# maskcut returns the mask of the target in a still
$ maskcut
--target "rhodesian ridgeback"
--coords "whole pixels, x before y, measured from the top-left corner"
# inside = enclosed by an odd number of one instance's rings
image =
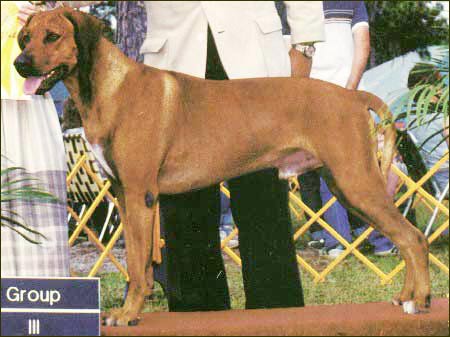
[[[134,62],[103,37],[101,22],[90,15],[67,8],[62,8],[31,16],[18,37],[22,52],[15,61],[16,70],[26,79],[24,87],[28,93],[43,94],[59,80],[63,80],[80,112],[87,137],[106,165],[117,194],[125,227],[126,248],[130,283],[124,306],[111,312],[106,320],[107,325],[126,325],[137,320],[145,295],[149,294],[152,274],[150,253],[152,248],[153,224],[158,215],[158,195],[184,192],[200,188],[250,172],[273,167],[278,168],[281,179],[320,167],[321,173],[338,199],[351,210],[393,241],[400,251],[406,263],[406,276],[403,289],[393,300],[393,304],[402,304],[405,312],[414,313],[430,306],[430,290],[427,241],[422,233],[405,220],[385,191],[385,177],[394,154],[395,132],[393,123],[388,123],[381,129],[385,140],[380,169],[376,153],[376,133],[368,110],[372,109],[386,118],[390,113],[382,101],[369,93],[348,90],[323,81],[303,78],[268,78],[221,81],[205,80],[174,72],[160,70]]]

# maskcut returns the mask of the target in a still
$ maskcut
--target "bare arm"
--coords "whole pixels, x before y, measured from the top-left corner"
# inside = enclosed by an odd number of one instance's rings
[[[370,38],[369,27],[364,25],[356,28],[353,33],[354,47],[354,52],[351,73],[348,79],[346,86],[347,89],[357,89],[363,73],[366,67],[368,59],[370,52]]]

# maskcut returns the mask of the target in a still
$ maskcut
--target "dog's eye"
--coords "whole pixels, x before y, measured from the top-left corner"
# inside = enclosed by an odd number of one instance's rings
[[[51,43],[57,41],[60,37],[61,36],[55,33],[48,33],[45,38],[44,41],[44,43]]]

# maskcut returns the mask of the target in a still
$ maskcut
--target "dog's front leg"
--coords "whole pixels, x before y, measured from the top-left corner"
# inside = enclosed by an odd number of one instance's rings
[[[113,326],[124,326],[136,324],[140,312],[144,303],[144,297],[151,292],[147,284],[152,283],[147,281],[146,267],[151,263],[152,237],[156,207],[157,193],[148,191],[125,191],[123,213],[124,224],[125,232],[124,230],[128,269],[130,279],[128,293],[122,308],[112,310],[109,315],[105,320],[106,325]]]

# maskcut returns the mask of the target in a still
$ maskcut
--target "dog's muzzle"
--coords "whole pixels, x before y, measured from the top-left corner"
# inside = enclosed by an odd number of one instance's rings
[[[26,78],[32,76],[39,76],[39,72],[33,67],[33,60],[32,56],[24,52],[22,52],[16,59],[14,62],[14,65],[17,71],[21,76]]]
[[[49,72],[43,73],[36,69],[33,64],[33,57],[23,51],[14,61],[14,65],[17,71],[22,77],[26,78],[23,89],[24,93],[28,95],[35,95],[33,94],[41,95],[48,91],[59,81],[65,78],[68,73],[68,66],[64,64],[58,65]]]

